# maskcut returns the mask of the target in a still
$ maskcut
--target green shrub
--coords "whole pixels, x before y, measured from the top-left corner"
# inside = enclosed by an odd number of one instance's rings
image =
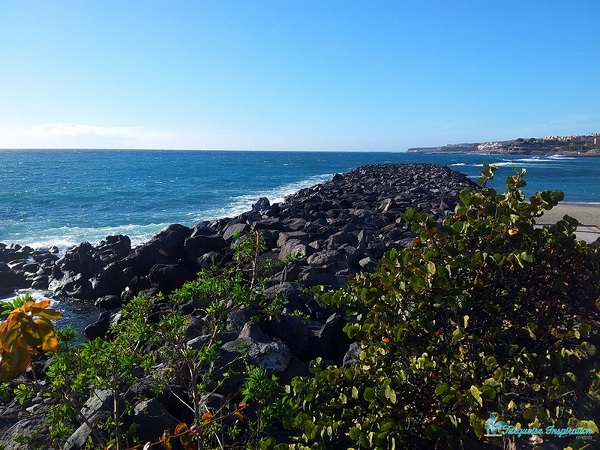
[[[62,448],[66,440],[81,423],[85,422],[91,430],[89,448],[111,448],[116,450],[141,447],[136,435],[136,426],[129,426],[134,405],[141,397],[128,395],[139,380],[153,380],[152,389],[156,395],[176,385],[185,387],[187,395],[172,393],[180,399],[182,411],[191,411],[190,424],[182,423],[161,437],[162,430],[157,430],[155,447],[172,439],[187,448],[223,448],[227,445],[257,444],[263,437],[267,419],[273,416],[271,405],[265,404],[278,393],[276,381],[251,368],[249,381],[245,385],[246,392],[236,394],[247,399],[239,405],[231,395],[222,407],[209,410],[202,403],[204,396],[215,393],[228,375],[237,374],[233,368],[240,357],[226,363],[227,369],[218,364],[218,335],[225,327],[228,314],[241,307],[255,308],[260,317],[273,314],[273,307],[263,299],[264,280],[257,276],[257,261],[260,253],[264,251],[261,233],[253,232],[235,246],[234,262],[229,266],[201,271],[196,279],[187,283],[169,295],[137,296],[123,307],[119,322],[110,326],[110,338],[79,342],[72,328],[57,330],[58,339],[51,349],[54,353],[48,365],[47,379],[23,380],[20,384],[2,385],[3,389],[17,397],[21,402],[36,395],[44,396],[50,405],[42,428],[47,432],[48,448]],[[100,390],[109,390],[113,398],[123,400],[114,402],[108,418],[92,424],[81,412],[84,402]],[[194,324],[203,327],[204,334],[193,344],[189,343],[188,329]],[[241,414],[249,405],[262,402],[259,414]],[[39,311],[34,308],[34,317],[49,315],[53,310]],[[35,303],[30,306],[43,309],[48,305]],[[28,439],[28,445],[33,446],[33,440],[21,435],[20,440]],[[184,305],[193,308],[187,313],[181,312]],[[24,328],[29,339],[32,332]]]
[[[308,444],[312,448],[481,448],[486,445],[499,445],[500,439],[486,437],[485,425],[491,414],[510,425],[522,428],[581,427],[598,431],[596,424],[600,423],[600,363],[597,356],[600,296],[600,254],[597,247],[575,240],[576,221],[568,216],[553,226],[535,227],[536,219],[563,199],[562,191],[543,191],[527,200],[520,188],[525,185],[523,170],[506,179],[507,192],[501,194],[484,186],[496,169],[486,165],[481,180],[482,190],[461,192],[457,209],[441,223],[410,210],[404,216],[417,236],[413,247],[387,252],[373,274],[360,274],[343,290],[322,295],[324,301],[347,310],[351,320],[345,329],[348,336],[360,342],[361,350],[352,366],[313,368],[311,377],[296,378],[289,389],[299,410],[294,423],[303,437],[297,445]]]

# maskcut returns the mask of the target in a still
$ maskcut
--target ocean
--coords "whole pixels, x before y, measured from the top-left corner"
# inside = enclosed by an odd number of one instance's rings
[[[0,242],[27,245],[35,248],[57,246],[61,249],[86,241],[95,244],[109,235],[126,234],[131,238],[133,246],[144,242],[169,224],[178,223],[189,226],[202,221],[235,216],[250,209],[259,197],[267,197],[272,202],[281,202],[286,196],[306,187],[326,181],[334,174],[349,171],[364,164],[383,163],[434,163],[448,166],[477,180],[483,162],[500,166],[492,187],[503,189],[505,179],[516,168],[526,168],[528,185],[525,190],[528,194],[545,189],[558,189],[565,192],[565,202],[600,204],[600,157],[533,157],[498,155],[397,153],[371,152],[311,152],[96,150],[0,150]]]

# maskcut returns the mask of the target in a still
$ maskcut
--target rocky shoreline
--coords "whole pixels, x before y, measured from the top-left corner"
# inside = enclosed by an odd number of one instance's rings
[[[266,295],[276,296],[283,301],[283,314],[271,323],[258,325],[250,321],[251,314],[240,311],[228,319],[228,329],[221,337],[223,358],[237,350],[241,341],[250,349],[255,364],[288,380],[305,371],[310,360],[319,357],[339,363],[352,356],[350,344],[342,330],[345,323],[342,316],[323,307],[303,290],[307,287],[321,285],[333,289],[345,286],[347,278],[363,271],[372,271],[385,251],[410,245],[414,236],[401,216],[409,207],[439,219],[453,211],[460,191],[477,186],[464,175],[445,167],[429,164],[382,164],[364,166],[344,174],[337,174],[328,181],[300,191],[273,205],[265,198],[259,199],[250,211],[235,217],[200,223],[194,226],[171,225],[140,246],[132,248],[128,236],[110,236],[95,246],[83,243],[69,250],[60,258],[54,249],[39,250],[13,245],[0,244],[0,295],[6,295],[17,289],[33,289],[45,291],[49,297],[93,302],[99,310],[99,319],[86,327],[85,334],[90,339],[105,336],[111,321],[118,317],[119,308],[135,296],[145,294],[169,293],[194,278],[201,269],[225,264],[232,259],[232,244],[251,230],[259,230],[265,239],[267,250],[261,258],[281,261],[281,269],[270,278]],[[0,443],[32,424],[16,420],[0,421]],[[18,416],[15,410],[23,408],[15,404],[0,407],[0,415]],[[309,321],[292,315],[293,311],[301,311]],[[201,337],[190,335],[190,340]]]
[[[413,237],[401,222],[401,216],[406,209],[413,208],[439,218],[453,210],[459,191],[475,185],[464,175],[445,167],[428,164],[383,164],[364,166],[345,174],[336,174],[328,182],[304,189],[286,198],[285,202],[271,205],[266,197],[259,199],[253,209],[236,217],[204,222],[191,227],[175,224],[168,226],[147,242],[133,248],[126,235],[110,236],[95,246],[83,243],[68,250],[60,258],[57,249],[36,250],[16,244],[0,244],[0,296],[8,296],[17,289],[34,289],[47,292],[50,297],[94,301],[98,308],[113,310],[140,293],[154,294],[160,291],[167,293],[193,279],[199,270],[227,262],[234,238],[251,230],[262,230],[271,257],[284,261],[287,255],[297,255],[293,269],[288,268],[277,276],[306,286],[323,285],[334,288],[344,285],[346,278],[359,271],[372,269],[379,258],[390,248],[406,246]]]

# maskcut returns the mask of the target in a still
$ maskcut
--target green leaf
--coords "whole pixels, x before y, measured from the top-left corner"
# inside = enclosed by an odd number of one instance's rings
[[[468,190],[463,190],[459,195],[459,200],[465,205],[470,205],[473,194],[472,192]]]
[[[429,274],[434,275],[436,272],[436,264],[430,261],[427,264],[427,270]]]
[[[536,408],[534,408],[530,407],[530,408],[525,409],[523,413],[523,418],[529,420],[533,419],[536,415]]]
[[[393,388],[390,387],[390,385],[386,385],[385,390],[385,397],[390,400],[390,401],[392,404],[396,404],[397,400],[396,393]]]
[[[21,383],[17,385],[17,386],[14,390],[14,392],[18,399],[20,405],[23,405],[25,401],[33,395],[33,389],[31,386]]]
[[[584,322],[579,325],[579,331],[582,337],[588,337],[590,333],[591,329],[591,326],[587,323]]]
[[[363,398],[368,401],[371,401],[375,399],[375,391],[373,388],[369,387],[366,387],[363,394]]]
[[[460,341],[464,337],[464,333],[462,332],[460,328],[456,328],[452,335],[451,344],[453,345]]]
[[[590,357],[594,356],[596,353],[596,347],[592,344],[589,342],[585,341],[580,344],[578,348],[587,356]]]
[[[349,432],[349,435],[351,439],[355,440],[355,441],[359,439],[362,433],[361,429],[355,426],[356,427],[351,428]]]
[[[435,394],[438,396],[439,396],[444,394],[450,390],[450,388],[448,384],[444,382],[445,383],[442,383],[438,384],[435,390]]]
[[[533,255],[527,252],[522,252],[520,255],[520,259],[528,263],[533,263]]]
[[[481,393],[477,387],[478,386],[472,385],[470,389],[470,392],[473,397],[481,407],[483,405],[483,401],[482,398]]]
[[[396,425],[394,421],[389,419],[384,419],[380,426],[380,430],[383,432],[387,432],[393,429]]]
[[[472,413],[470,415],[470,421],[477,437],[481,437],[484,433],[484,428],[482,422],[476,414]]]
[[[457,233],[462,233],[464,230],[466,226],[466,223],[462,221],[458,221],[452,224],[452,229]]]

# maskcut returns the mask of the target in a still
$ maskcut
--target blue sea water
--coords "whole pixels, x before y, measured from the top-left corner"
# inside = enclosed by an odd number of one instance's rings
[[[112,150],[0,150],[0,242],[43,247],[55,245],[62,249],[84,241],[95,243],[112,234],[127,234],[135,245],[147,240],[167,225],[177,223],[189,226],[201,221],[234,216],[248,210],[259,197],[267,197],[273,203],[298,190],[327,180],[335,173],[347,172],[361,165],[377,163],[435,163],[448,166],[477,180],[483,163],[496,164],[500,168],[493,186],[502,189],[505,177],[511,174],[514,167],[527,169],[527,194],[544,189],[559,189],[565,191],[565,202],[600,203],[600,157],[532,157],[497,155],[390,153],[374,152],[256,152],[234,151],[152,151]]]

